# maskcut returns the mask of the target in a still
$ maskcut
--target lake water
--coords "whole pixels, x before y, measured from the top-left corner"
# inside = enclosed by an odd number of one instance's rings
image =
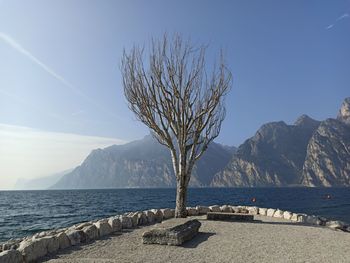
[[[68,190],[46,191],[0,191],[0,242],[11,238],[27,236],[45,230],[69,226],[79,222],[101,218],[119,214],[129,211],[144,210],[154,208],[175,208],[175,189],[105,189],[103,190]],[[350,222],[350,188],[202,188],[189,189],[188,206],[221,204],[246,205],[280,209],[303,213],[319,215],[334,219]],[[257,198],[255,204],[251,201],[253,197]],[[328,194],[331,198],[327,199]]]

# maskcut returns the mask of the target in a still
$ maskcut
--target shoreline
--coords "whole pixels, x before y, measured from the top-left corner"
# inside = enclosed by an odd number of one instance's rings
[[[131,212],[102,219],[79,223],[69,227],[36,233],[35,235],[6,242],[2,244],[0,255],[0,263],[7,262],[34,262],[48,255],[52,256],[59,252],[71,247],[82,246],[86,243],[90,244],[96,240],[107,237],[116,233],[121,233],[125,230],[130,230],[137,229],[144,226],[150,226],[163,221],[173,218],[175,213],[174,209],[164,208],[166,209],[154,209],[142,211]],[[350,225],[341,221],[329,220],[323,217],[290,212],[272,208],[263,208],[252,206],[212,205],[214,206],[200,206],[187,208],[188,216],[195,216],[206,215],[207,212],[217,212],[246,213],[261,217],[285,220],[297,225],[314,226],[336,230],[344,232],[350,232]]]

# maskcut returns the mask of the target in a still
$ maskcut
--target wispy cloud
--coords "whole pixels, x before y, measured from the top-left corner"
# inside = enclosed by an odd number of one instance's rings
[[[54,70],[39,59],[26,49],[14,39],[10,36],[9,35],[2,32],[0,32],[0,40],[1,40],[9,45],[17,51],[25,56],[36,64],[49,74],[82,98],[89,102],[96,107],[114,117],[119,118],[121,118],[115,114],[114,113],[107,110],[88,96],[78,88],[74,85],[68,81],[62,76],[54,71]]]
[[[334,27],[337,23],[338,22],[341,20],[349,18],[350,16],[348,13],[344,13],[344,14],[340,16],[336,19],[334,23],[330,24],[324,28],[326,29],[327,30],[328,30]]]

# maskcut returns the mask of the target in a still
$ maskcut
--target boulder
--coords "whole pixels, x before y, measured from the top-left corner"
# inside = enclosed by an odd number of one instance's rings
[[[99,238],[99,231],[95,224],[91,224],[93,225],[88,225],[83,228],[82,231],[86,234],[87,240],[91,241]]]
[[[133,212],[135,213],[129,213],[127,216],[130,218],[132,222],[132,226],[133,228],[137,226],[138,224],[138,217],[137,212]]]
[[[199,214],[202,215],[207,214],[208,211],[209,213],[210,209],[206,206],[197,206],[196,209],[197,209]]]
[[[195,216],[199,215],[199,214],[198,210],[194,207],[188,207],[186,208],[188,216]]]
[[[25,261],[23,261],[23,257],[20,251],[13,249],[9,249],[11,250],[5,250],[7,251],[0,252],[0,263],[21,263]]]
[[[36,262],[41,258],[48,254],[47,247],[47,239],[45,238],[38,238],[38,239],[22,241],[18,249],[18,250],[23,256],[25,262]]]
[[[310,215],[306,216],[306,218],[305,223],[313,225],[317,225],[318,217],[313,215]]]
[[[253,207],[246,207],[246,209],[247,209],[249,214],[255,215],[259,214],[259,208],[255,206]]]
[[[283,218],[287,220],[291,220],[291,219],[293,215],[294,214],[288,211],[285,211],[283,214]]]
[[[270,217],[273,217],[276,210],[277,209],[270,208],[268,209],[267,210],[267,214],[266,215]]]
[[[161,211],[163,214],[163,219],[167,219],[175,217],[175,211],[174,209],[164,208],[166,209],[161,209]]]
[[[24,240],[20,238],[18,239],[11,239],[2,244],[2,246],[0,243],[0,252],[3,251],[12,249],[16,249],[20,246],[18,245]]]
[[[259,208],[259,215],[266,216],[267,214],[267,208]]]
[[[266,216],[267,214],[267,210],[269,209],[265,208],[259,208],[259,215]]]
[[[56,235],[56,236],[58,240],[59,244],[59,249],[63,249],[67,248],[71,246],[70,241],[66,234],[67,233],[62,232]]]
[[[298,222],[298,214],[297,213],[293,213],[291,219],[289,220],[296,222]]]
[[[120,232],[122,228],[122,225],[120,220],[119,217],[112,217],[108,219],[108,223],[111,227],[112,228],[112,232]]]
[[[249,212],[246,206],[237,206],[233,209],[235,213],[248,214]]]
[[[150,244],[173,245],[181,245],[186,241],[190,240],[197,234],[201,224],[198,220],[190,220],[182,224],[181,224],[171,228],[155,228],[149,231],[145,232],[142,236],[142,240],[144,244]]]
[[[348,225],[341,221],[330,221],[326,222],[325,226],[334,230],[339,230],[346,231],[346,230],[348,226]]]
[[[298,218],[297,222],[304,223],[306,222],[307,215],[305,214],[298,214]]]
[[[52,254],[56,253],[59,249],[59,241],[57,237],[55,236],[45,236],[47,237],[43,237],[47,239],[47,252],[51,254]]]
[[[152,224],[155,223],[155,215],[152,211],[148,210],[149,211],[145,211],[145,213],[147,218],[148,224]]]
[[[317,219],[316,224],[320,226],[325,226],[327,221],[327,219],[323,217],[318,216]]]
[[[120,218],[122,226],[122,229],[131,229],[133,225],[132,222],[131,218],[127,216],[121,216]]]
[[[72,246],[79,245],[81,243],[82,243],[86,242],[88,238],[87,237],[85,233],[81,230],[68,229],[65,233],[67,236]]]
[[[163,218],[163,214],[161,210],[159,209],[152,209],[151,211],[154,213],[155,217],[155,221],[158,223],[162,222]]]
[[[92,222],[85,222],[81,223],[73,227],[77,230],[82,230],[84,227],[89,226],[93,224]]]
[[[221,210],[220,206],[216,205],[212,205],[214,206],[209,206],[210,212],[221,212]]]
[[[227,213],[231,213],[234,212],[231,207],[232,206],[226,205],[224,205],[220,207],[221,212]]]
[[[138,225],[147,225],[148,223],[147,217],[145,213],[143,212],[139,212],[137,213],[138,219]]]
[[[283,211],[279,209],[277,209],[273,215],[273,217],[278,218],[283,218],[284,211]]]
[[[105,219],[101,220],[100,220],[93,224],[97,227],[98,231],[99,237],[103,237],[108,235],[112,233],[113,231],[111,226],[109,225],[107,220]]]

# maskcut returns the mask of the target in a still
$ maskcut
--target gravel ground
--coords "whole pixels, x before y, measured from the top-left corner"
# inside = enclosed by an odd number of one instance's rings
[[[73,263],[86,262],[161,262],[253,262],[350,262],[350,233],[335,231],[321,227],[305,226],[281,219],[255,216],[257,222],[251,223],[212,221],[208,221],[203,217],[197,217],[202,223],[199,234],[195,238],[181,246],[144,245],[141,241],[142,233],[155,226],[148,226],[125,232],[72,249],[65,250],[50,258],[45,258],[42,262],[58,263],[69,262]],[[162,223],[162,225],[170,226],[183,221],[183,219],[171,219]]]

